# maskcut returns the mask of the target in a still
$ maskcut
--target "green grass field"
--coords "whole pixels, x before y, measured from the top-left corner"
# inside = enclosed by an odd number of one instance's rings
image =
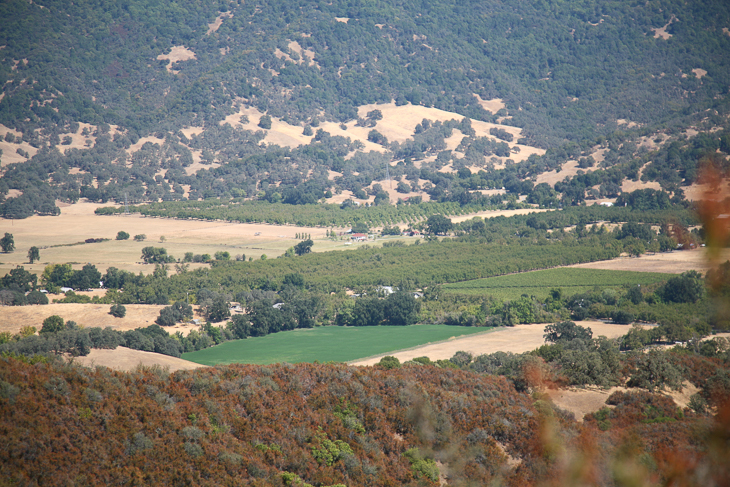
[[[478,295],[490,295],[497,299],[506,300],[518,299],[522,294],[534,295],[542,300],[549,295],[549,291],[554,288],[561,288],[564,294],[570,295],[590,291],[595,287],[604,288],[621,288],[625,285],[648,285],[667,280],[671,276],[663,273],[657,273],[571,268],[556,268],[468,281],[443,285],[443,291],[451,293]]]
[[[212,365],[236,363],[267,364],[282,362],[297,363],[301,362],[328,361],[345,362],[376,355],[414,347],[470,334],[493,331],[487,328],[434,325],[415,325],[403,327],[337,327],[333,326],[296,330],[272,334],[266,336],[226,342],[214,347],[181,355],[183,359],[206,365]]]

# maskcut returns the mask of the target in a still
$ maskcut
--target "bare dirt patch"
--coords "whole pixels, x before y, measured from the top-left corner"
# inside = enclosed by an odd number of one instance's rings
[[[579,173],[577,171],[591,172],[597,169],[596,165],[592,168],[582,169],[578,167],[578,162],[574,160],[569,160],[564,164],[560,170],[556,171],[555,170],[546,172],[539,175],[536,179],[535,184],[546,183],[553,187],[558,182],[562,181],[567,177],[572,177]]]
[[[489,100],[482,99],[478,94],[473,95],[477,98],[479,104],[486,110],[494,114],[495,114],[502,109],[506,109],[506,106],[502,99],[497,98]]]
[[[381,133],[390,141],[404,142],[412,138],[415,132],[415,127],[424,119],[436,121],[460,120],[465,117],[458,114],[428,107],[409,105],[397,106],[393,102],[388,104],[372,104],[359,107],[358,112],[359,116],[365,118],[368,112],[377,109],[382,112],[383,118],[373,127],[358,127],[355,120],[343,125],[335,122],[324,122],[318,127],[333,136],[340,136],[359,141],[363,144],[362,152],[388,152],[386,148],[368,140],[368,134],[373,128]],[[272,128],[265,130],[266,135],[263,142],[267,144],[274,144],[293,148],[311,143],[313,136],[303,136],[303,126],[292,125],[272,117]],[[241,107],[237,113],[228,116],[220,124],[229,123],[232,127],[253,131],[263,130],[258,125],[263,113],[255,108]],[[498,127],[510,133],[517,139],[522,135],[520,128],[472,120],[472,124],[477,136],[495,138],[488,133],[491,128]],[[545,150],[509,142],[510,147],[516,151],[509,156],[513,161],[518,162],[525,160],[532,154],[543,155]],[[449,149],[455,149],[464,136],[457,129],[447,143]],[[293,50],[298,47],[304,59],[314,52],[303,50],[298,44],[289,46]],[[247,118],[248,122],[241,122],[242,115]],[[280,58],[286,53],[280,52]]]
[[[673,36],[665,30],[677,19],[673,14],[668,23],[663,26],[664,27],[658,28],[653,28],[654,34],[654,38],[661,38],[667,40]]]
[[[259,131],[264,131],[266,135],[262,142],[269,144],[275,144],[284,147],[296,148],[301,145],[309,144],[314,136],[307,136],[303,135],[303,127],[296,125],[291,125],[271,116],[272,124],[271,129],[264,130],[258,126],[261,118],[264,114],[257,109],[252,107],[241,107],[237,113],[228,116],[221,122],[221,125],[228,123],[233,127],[254,132]]]
[[[621,188],[623,192],[627,193],[642,189],[648,189],[661,190],[661,186],[658,182],[654,181],[645,182],[640,180],[634,181],[628,179],[624,179],[622,183]]]
[[[0,124],[0,150],[2,150],[2,155],[0,158],[0,167],[4,167],[10,164],[24,162],[37,153],[38,149],[25,142],[18,143],[5,141],[4,137],[6,133],[12,133],[18,140],[22,137],[21,133]],[[17,152],[18,148],[28,154],[28,158],[25,157]]]
[[[379,362],[383,355],[391,355],[397,357],[402,363],[417,357],[426,356],[432,360],[449,359],[458,351],[466,351],[476,355],[493,353],[499,351],[521,353],[533,350],[544,344],[544,332],[545,324],[535,324],[533,325],[518,325],[489,332],[471,335],[461,338],[456,338],[443,342],[426,345],[407,350],[385,354],[351,362],[350,365],[373,365]],[[584,321],[575,323],[592,329],[594,337],[603,336],[610,338],[615,338],[626,334],[631,328],[627,325],[619,325],[609,324],[597,321]]]
[[[686,199],[692,201],[696,201],[705,199],[709,196],[711,197],[715,195],[720,196],[730,193],[730,180],[715,181],[714,183],[702,184],[695,183],[689,186],[682,188]]]
[[[613,406],[607,406],[606,401],[610,395],[617,391],[627,392],[633,390],[625,387],[612,387],[608,389],[603,389],[593,386],[589,386],[584,388],[572,388],[553,390],[548,390],[547,393],[554,404],[560,408],[573,413],[577,421],[582,422],[586,414],[593,413],[604,407],[612,408]],[[688,407],[690,397],[700,390],[686,380],[682,385],[682,391],[669,390],[657,391],[657,393],[670,397],[678,407],[683,408]]]
[[[208,24],[208,29],[205,35],[209,35],[217,31],[221,26],[224,19],[233,17],[233,14],[230,12],[222,12],[218,16],[212,23]]]
[[[140,150],[144,144],[148,143],[148,142],[154,145],[161,145],[164,143],[164,139],[159,139],[154,136],[148,136],[140,138],[125,151],[130,155]]]
[[[620,125],[626,125],[628,129],[629,128],[633,128],[641,125],[635,122],[622,119],[617,119],[617,124]]]
[[[602,389],[595,387],[588,387],[584,388],[574,388],[551,390],[546,391],[550,398],[555,405],[574,414],[577,421],[582,422],[585,415],[591,413],[595,412],[606,406],[606,401],[611,394],[617,391],[626,391],[626,387],[614,387],[607,389]]]
[[[48,294],[48,298],[51,303],[47,305],[9,306],[0,306],[0,332],[18,333],[23,326],[35,326],[37,333],[41,329],[43,320],[52,315],[58,315],[66,321],[75,321],[77,325],[89,328],[99,327],[103,328],[110,327],[120,332],[153,325],[164,305],[130,304],[125,305],[126,313],[123,318],[116,318],[109,314],[110,304],[76,303],[53,303],[53,299],[62,299],[64,295],[54,295]],[[164,328],[168,333],[173,334],[179,332],[186,337],[191,331],[199,329],[199,325],[191,322],[187,322]],[[86,292],[77,292],[76,295],[102,296],[106,294],[106,289],[97,289]],[[205,321],[204,316],[199,313],[195,306],[193,318],[201,322]],[[217,326],[224,325],[221,321]]]
[[[411,138],[415,132],[415,127],[424,119],[444,122],[450,120],[460,120],[465,118],[458,114],[434,108],[411,104],[398,106],[393,102],[387,104],[374,104],[361,106],[358,110],[359,116],[364,118],[369,111],[377,109],[383,113],[383,119],[374,127],[390,141],[396,141],[402,143]],[[521,128],[473,120],[471,124],[478,137],[495,138],[488,133],[491,128],[500,128],[512,134],[515,140],[521,137]],[[510,156],[516,163],[526,159],[533,153],[540,155],[545,154],[544,150],[509,142],[510,148],[519,147],[520,151]],[[362,132],[366,141],[367,133],[373,129],[366,127],[354,127]],[[348,127],[348,132],[352,131]]]
[[[706,75],[707,75],[707,71],[703,69],[699,68],[696,68],[692,70],[692,71],[698,79],[700,79]]]
[[[204,366],[178,358],[151,352],[142,351],[129,349],[125,347],[118,347],[114,350],[96,349],[92,349],[89,355],[82,357],[78,357],[71,359],[74,363],[89,367],[102,366],[108,367],[115,370],[126,371],[130,371],[139,366],[160,366],[166,368],[171,372],[179,370],[193,370]]]
[[[173,46],[169,54],[161,54],[157,56],[157,60],[168,60],[167,71],[172,73],[176,75],[179,71],[173,69],[173,65],[178,62],[197,58],[194,52],[184,46],[180,45],[181,46]]]
[[[301,45],[296,41],[290,41],[287,46],[291,51],[296,53],[299,57],[299,59],[293,59],[289,54],[284,52],[277,48],[274,53],[277,58],[285,60],[295,64],[305,64],[308,66],[320,66],[314,61],[315,53],[312,49],[303,49]]]

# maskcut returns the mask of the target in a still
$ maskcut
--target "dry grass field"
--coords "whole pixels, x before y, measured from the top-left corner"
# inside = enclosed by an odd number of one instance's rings
[[[217,221],[213,222],[142,217],[138,215],[98,216],[93,211],[101,205],[85,202],[62,206],[60,216],[34,216],[21,220],[10,220],[0,219],[0,232],[13,233],[16,249],[13,253],[0,254],[0,276],[5,274],[17,265],[22,265],[28,270],[40,275],[47,264],[72,262],[77,270],[87,263],[92,263],[103,273],[110,266],[135,272],[151,273],[154,266],[141,263],[141,249],[146,246],[165,247],[170,255],[181,257],[187,252],[213,255],[218,251],[227,251],[233,256],[241,254],[258,259],[263,254],[272,257],[279,255],[299,241],[295,237],[297,233],[309,233],[315,241],[315,249],[337,247],[337,243],[324,239],[327,229],[261,224],[242,224]],[[125,231],[131,235],[144,234],[148,238],[138,243],[131,238],[125,241],[115,241],[117,231]],[[27,264],[27,251],[32,245],[40,248],[40,261],[32,265]],[[110,238],[107,242],[58,247],[51,246],[81,242],[89,238]]]
[[[124,331],[153,325],[163,305],[129,304],[125,305],[126,315],[122,318],[116,318],[109,314],[110,304],[52,303],[47,305],[7,306],[0,307],[0,332],[18,333],[22,326],[34,326],[39,332],[44,319],[55,314],[67,321],[75,321],[79,326],[104,328],[109,327],[120,331]],[[166,328],[167,333],[173,334],[179,331],[185,336],[192,330],[199,326],[189,323],[179,323],[175,326]],[[203,317],[196,312],[194,318],[203,319]]]
[[[89,355],[82,357],[76,357],[71,359],[74,363],[89,367],[102,366],[108,367],[115,370],[126,371],[130,371],[140,366],[149,367],[155,366],[164,368],[170,372],[174,372],[178,370],[191,370],[205,366],[178,358],[150,352],[129,349],[125,347],[118,347],[114,350],[92,349]]]
[[[551,389],[546,392],[555,405],[574,414],[577,421],[582,421],[585,415],[599,410],[604,407],[614,408],[614,406],[606,405],[606,401],[611,394],[617,391],[625,392],[629,390],[625,387],[612,387],[608,389],[603,389],[592,386],[584,388]],[[662,394],[672,398],[679,408],[684,408],[688,406],[690,397],[700,390],[688,381],[684,381],[682,391],[667,390],[659,392]]]
[[[452,222],[457,223],[469,220],[475,217],[485,218],[492,218],[500,216],[508,217],[518,215],[523,215],[533,213],[549,211],[554,211],[549,209],[541,209],[536,208],[532,209],[499,210],[479,212],[467,215],[463,215],[450,218]]]
[[[466,351],[476,355],[493,353],[499,351],[521,353],[533,350],[544,344],[544,324],[535,324],[533,325],[518,325],[487,333],[480,333],[457,339],[451,339],[446,341],[388,354],[396,357],[402,362],[418,357],[427,356],[432,360],[449,359],[458,351]],[[582,326],[591,328],[594,336],[605,336],[609,338],[615,338],[626,334],[630,327],[626,325],[619,325],[609,324],[597,321],[575,322]],[[378,363],[383,356],[376,356],[352,362],[351,365],[372,365]]]
[[[706,252],[701,249],[683,251],[677,251],[665,253],[645,254],[640,257],[622,257],[611,260],[577,264],[567,267],[575,267],[595,269],[618,270],[644,272],[656,272],[674,274],[679,274],[691,270],[695,270],[704,274],[710,267]],[[721,255],[720,261],[730,260],[730,252],[727,248]]]

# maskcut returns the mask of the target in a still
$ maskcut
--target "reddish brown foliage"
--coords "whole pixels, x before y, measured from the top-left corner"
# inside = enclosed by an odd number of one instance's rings
[[[282,485],[281,473],[291,471],[313,485],[423,485],[431,482],[415,476],[403,452],[415,446],[446,463],[466,467],[450,470],[454,481],[466,476],[483,485],[499,476],[514,484],[537,476],[532,466],[540,464],[540,459],[528,459],[517,471],[506,467],[506,459],[494,442],[499,439],[515,457],[534,449],[538,419],[528,396],[518,394],[505,379],[427,367],[388,371],[332,365],[231,366],[168,374],[154,369],[143,369],[129,374],[69,365],[30,365],[11,359],[0,360],[0,376],[5,392],[0,400],[1,429],[4,441],[0,447],[0,465],[3,481],[46,485],[142,483],[226,485],[234,480],[252,485]],[[345,442],[354,451],[327,465],[316,462],[311,450],[322,446],[314,437],[320,430],[328,440]],[[476,428],[485,433],[471,443],[465,438]],[[333,414],[344,408],[349,416]]]
[[[723,410],[714,426],[708,418],[682,414],[668,397],[643,392],[614,394],[609,401],[616,406],[608,416],[589,416],[582,427],[551,407],[548,401],[517,393],[505,378],[426,366],[389,370],[328,365],[227,366],[167,374],[158,369],[142,369],[129,373],[59,364],[28,364],[12,359],[0,359],[0,433],[5,440],[0,445],[0,483],[39,484],[176,484],[281,486],[283,472],[291,472],[312,485],[385,486],[436,485],[415,472],[403,452],[413,447],[448,466],[450,485],[486,485],[496,480],[508,485],[542,484],[550,479],[554,485],[609,484],[616,475],[616,465],[630,466],[632,475],[665,482],[677,478],[677,485],[729,459],[726,450],[730,412]],[[700,359],[688,362],[690,370],[700,369],[713,362]],[[727,467],[713,470],[714,479],[727,478]],[[317,461],[314,449],[331,455],[331,461]],[[599,417],[611,423],[606,431],[598,430]],[[517,464],[509,464],[505,451]]]

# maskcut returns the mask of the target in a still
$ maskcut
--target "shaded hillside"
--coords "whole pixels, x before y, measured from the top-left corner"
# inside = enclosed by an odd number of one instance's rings
[[[581,426],[542,395],[518,393],[506,378],[415,363],[399,369],[358,368],[341,365],[287,364],[266,367],[238,365],[177,372],[169,375],[159,368],[140,368],[127,374],[100,367],[93,369],[57,362],[1,358],[0,363],[0,430],[5,440],[0,447],[0,477],[3,483],[54,485],[81,484],[163,484],[293,486],[314,485],[380,486],[437,485],[440,477],[451,485],[545,485],[615,485],[629,480],[667,485],[671,481],[720,486],[727,478],[727,415],[722,410],[716,421],[702,413],[679,409],[665,396],[640,392],[616,393],[608,401],[617,408],[600,410]],[[526,367],[521,373],[530,380],[539,380],[539,369]],[[706,363],[713,370],[719,362]]]
[[[616,198],[624,179],[636,179],[657,144],[672,141],[672,157],[655,159],[642,176],[669,190],[697,179],[697,159],[719,147],[727,153],[728,136],[723,132],[687,147],[680,133],[690,125],[705,133],[726,126],[730,80],[730,10],[726,3],[712,0],[687,4],[671,0],[631,3],[590,1],[561,4],[482,2],[358,2],[326,4],[309,1],[252,3],[222,1],[202,4],[185,0],[171,4],[88,2],[79,4],[50,0],[43,5],[16,0],[0,4],[0,16],[9,20],[0,27],[0,148],[4,170],[0,194],[9,197],[0,210],[6,219],[58,213],[54,199],[139,202],[238,197],[303,206],[349,192],[357,201],[381,204],[411,197],[487,205],[477,191],[505,189],[516,196],[532,194],[537,177],[572,161],[585,171],[600,163],[602,175],[576,178],[574,187],[555,184],[564,204],[579,204],[585,198]],[[546,185],[530,202],[557,204]],[[515,201],[497,196],[491,203],[497,205]]]
[[[244,99],[273,116],[306,123],[323,108],[328,118],[344,122],[357,117],[356,106],[392,101],[433,106],[480,119],[492,118],[474,96],[505,99],[512,124],[525,127],[528,138],[544,146],[614,132],[618,118],[644,124],[666,123],[726,102],[714,98],[727,93],[730,38],[721,29],[730,26],[728,4],[718,1],[588,2],[557,4],[485,2],[380,2],[318,3],[307,0],[263,3],[182,1],[169,4],[47,1],[42,4],[18,1],[4,2],[1,15],[8,20],[0,32],[3,59],[0,77],[5,97],[0,105],[0,122],[14,127],[61,126],[72,122],[115,123],[141,134],[178,128],[180,124],[214,123],[230,113],[235,99]]]
[[[105,484],[132,482],[219,485],[233,481],[256,485],[287,485],[281,478],[287,471],[314,485],[437,485],[415,471],[405,453],[416,447],[424,457],[454,464],[452,476],[455,480],[465,475],[483,485],[495,478],[503,478],[515,486],[528,484],[545,467],[537,441],[539,417],[527,396],[518,395],[504,378],[485,378],[459,371],[439,371],[433,368],[391,372],[332,365],[281,365],[269,367],[237,366],[176,373],[169,376],[154,368],[125,374],[103,368],[89,369],[75,366],[31,365],[5,359],[0,367],[3,444],[0,461],[4,482],[37,482],[44,485],[72,483]],[[521,461],[517,468],[510,468],[504,451],[498,442]],[[420,467],[428,476],[435,466],[432,460],[422,460]]]

